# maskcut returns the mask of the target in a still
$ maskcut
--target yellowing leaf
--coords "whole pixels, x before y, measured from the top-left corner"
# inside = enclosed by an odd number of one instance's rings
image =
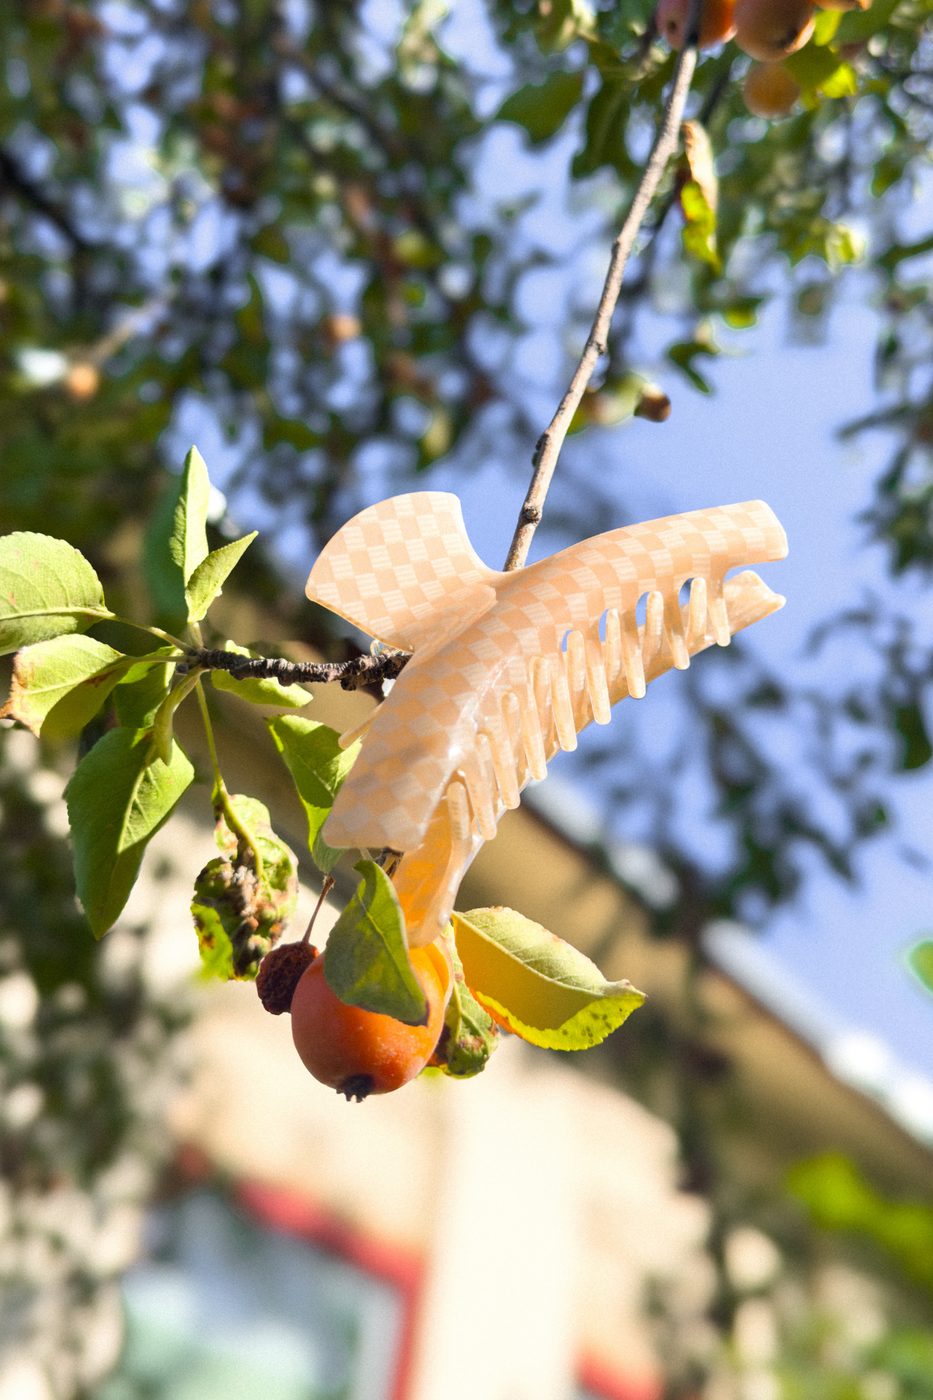
[[[133,665],[135,658],[125,657],[110,647],[82,634],[71,633],[23,648],[16,654],[10,698],[0,710],[0,716],[17,720],[38,736],[49,717],[54,717],[46,729],[46,737],[58,738],[76,735],[97,711],[122,674]]]
[[[644,1002],[644,995],[625,980],[610,984],[583,954],[541,926],[508,908],[489,908],[452,915],[457,948],[467,985],[476,999],[501,1025],[529,1042],[547,1048],[576,1051],[599,1043],[626,1020],[629,1014]]]
[[[685,251],[719,271],[721,266],[716,245],[716,218],[699,184],[691,180],[684,185],[681,194],[681,204],[685,220],[685,225],[682,236]]]
[[[714,164],[714,154],[708,133],[700,122],[693,120],[684,121],[681,129],[684,142],[685,153],[691,180],[697,184],[710,211],[715,216],[718,206],[719,186]]]

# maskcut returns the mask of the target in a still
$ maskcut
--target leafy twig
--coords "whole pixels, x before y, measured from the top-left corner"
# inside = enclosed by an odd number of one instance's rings
[[[567,431],[599,360],[606,352],[610,323],[620,292],[625,267],[639,230],[671,156],[676,151],[681,121],[696,65],[700,7],[700,0],[691,0],[684,44],[675,68],[671,89],[649,157],[626,219],[613,245],[609,267],[593,324],[577,369],[554,417],[537,444],[534,459],[534,471],[505,564],[507,572],[524,566],[536,527],[540,522],[545,499]]]

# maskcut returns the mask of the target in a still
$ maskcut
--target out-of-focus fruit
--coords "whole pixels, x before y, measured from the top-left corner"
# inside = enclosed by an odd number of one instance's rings
[[[735,32],[733,12],[736,0],[704,0],[700,21],[699,48],[707,48],[730,39]],[[656,24],[659,35],[664,38],[673,49],[679,50],[683,45],[690,0],[660,0],[656,14]]]
[[[91,398],[97,393],[100,383],[100,375],[98,370],[93,364],[86,362],[79,362],[70,366],[65,375],[63,382],[67,393],[75,400],[86,400]]]
[[[671,412],[671,402],[669,398],[657,385],[646,385],[634,410],[634,416],[658,423],[666,421]]]
[[[750,70],[743,85],[743,97],[748,110],[755,115],[768,119],[777,119],[789,114],[801,93],[799,84],[781,63],[755,64]]]
[[[803,47],[812,34],[815,21],[813,0],[737,0],[735,7],[736,43],[745,53],[763,62],[776,62]]]

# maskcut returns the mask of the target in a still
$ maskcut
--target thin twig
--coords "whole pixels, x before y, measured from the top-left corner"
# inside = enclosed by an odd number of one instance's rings
[[[686,39],[675,68],[671,90],[650,154],[627,217],[612,247],[610,263],[594,321],[577,369],[554,417],[537,444],[534,457],[534,471],[505,564],[505,571],[517,570],[524,564],[537,526],[540,522],[545,499],[567,431],[599,360],[606,352],[610,323],[620,292],[625,267],[641,225],[670,158],[676,151],[685,104],[696,66],[700,0],[691,0]]]
[[[609,326],[618,299],[627,259],[671,155],[676,151],[681,120],[696,64],[701,0],[692,0],[686,27],[686,41],[676,63],[671,90],[650,155],[624,225],[613,245],[610,264],[596,316],[580,362],[558,410],[538,444],[535,456],[535,470],[505,566],[506,571],[523,567],[566,433],[599,358],[605,353]],[[275,658],[244,658],[237,653],[199,648],[188,652],[180,664],[227,671],[236,679],[276,679],[285,684],[338,682],[346,690],[397,678],[410,657],[402,651],[388,651],[376,656],[361,656],[342,663],[295,663]]]

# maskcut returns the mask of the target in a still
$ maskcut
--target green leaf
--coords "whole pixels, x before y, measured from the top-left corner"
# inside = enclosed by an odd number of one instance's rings
[[[99,740],[79,764],[65,792],[74,849],[77,892],[95,936],[99,938],[112,926],[125,904],[134,883],[147,842],[164,823],[194,776],[194,769],[176,742],[168,766],[159,759],[149,763],[149,746],[145,732],[116,729]]]
[[[834,50],[811,43],[783,60],[784,65],[800,86],[805,98],[821,91],[826,97],[838,97],[854,94],[858,88],[857,78],[853,70]]]
[[[205,978],[215,977],[222,981],[237,980],[234,962],[234,953],[232,937],[226,926],[222,911],[216,904],[213,878],[218,867],[222,870],[229,864],[215,857],[200,873],[195,884],[195,896],[190,906],[197,934],[203,974]],[[242,919],[236,918],[236,926],[242,925]]]
[[[250,679],[238,680],[224,670],[217,669],[211,671],[211,680],[215,688],[232,693],[251,703],[302,708],[311,702],[312,695],[300,685],[284,685],[273,679]],[[227,639],[223,649],[247,658],[254,657],[254,653]]]
[[[147,729],[152,726],[156,713],[168,694],[175,667],[159,660],[148,659],[141,661],[137,659],[117,685],[113,693],[114,704],[120,726],[131,729]],[[152,658],[180,655],[174,647],[166,646],[152,653]]]
[[[764,302],[765,298],[761,296],[745,296],[734,298],[720,309],[720,313],[726,324],[735,329],[745,329],[756,325],[758,320],[757,313],[759,306]]]
[[[172,476],[157,503],[144,535],[142,566],[146,584],[157,618],[172,627],[181,626],[187,615],[187,602],[185,594],[185,580],[168,547],[174,530],[175,514],[182,488],[181,477]]]
[[[134,660],[95,640],[79,634],[70,634],[24,648],[16,654],[10,698],[0,710],[0,716],[17,720],[38,735],[41,731],[46,738],[56,740],[77,736],[101,706],[107,696]]]
[[[807,1206],[815,1223],[823,1229],[853,1231],[871,1238],[889,1252],[911,1278],[929,1289],[933,1289],[933,1208],[928,1203],[885,1199],[863,1176],[853,1162],[838,1154],[827,1154],[818,1158],[796,1164],[787,1175],[790,1190]]]
[[[906,245],[898,243],[893,244],[881,255],[876,260],[878,265],[888,272],[893,272],[900,262],[912,257],[921,255],[933,250],[933,234],[914,243]]]
[[[64,541],[40,534],[15,532],[0,539],[0,654],[62,635],[84,632],[96,621],[110,617],[100,582],[92,567],[78,551]]]
[[[526,130],[533,145],[549,138],[559,130],[582,95],[584,72],[571,73],[559,71],[549,74],[542,84],[527,84],[509,97],[499,109],[495,119],[515,122]]]
[[[818,10],[816,14],[814,28],[811,42],[818,47],[828,45],[835,35],[842,17],[842,12],[838,10]]]
[[[713,342],[708,333],[698,332],[696,338],[691,341],[677,343],[669,347],[667,354],[668,359],[680,369],[700,392],[708,394],[712,392],[711,384],[695,369],[695,360],[701,356],[715,357],[720,354],[720,350]]]
[[[631,178],[635,170],[625,143],[625,131],[631,103],[631,84],[624,76],[620,78],[605,74],[600,88],[590,101],[586,121],[586,142],[582,151],[573,158],[573,173],[575,178],[585,177],[606,164],[613,166],[623,179]]]
[[[325,725],[290,715],[268,719],[267,723],[274,742],[291,774],[308,822],[308,845],[317,866],[327,875],[342,854],[342,849],[329,846],[319,834],[339,791],[359,752],[360,742],[341,750],[337,732]]]
[[[869,9],[865,11],[854,9],[843,14],[835,36],[836,43],[840,46],[862,42],[886,26],[901,0],[874,0]]]
[[[578,1050],[600,1043],[644,1001],[644,995],[627,981],[608,983],[590,959],[543,927],[508,908],[492,908],[452,914],[454,932],[465,979],[475,998],[499,1023],[533,1044],[552,1049]]]
[[[821,83],[821,90],[826,97],[832,99],[856,95],[858,91],[858,79],[855,70],[847,63],[842,63]]]
[[[210,606],[222,590],[222,585],[258,532],[254,532],[213,551],[197,565],[185,589],[189,621],[199,621],[204,618]]]
[[[917,704],[895,707],[893,714],[894,727],[903,740],[904,744],[899,766],[904,772],[923,767],[933,756],[933,747],[928,736],[922,711]]]
[[[192,447],[186,457],[179,494],[174,513],[172,533],[169,540],[169,552],[174,562],[181,571],[185,585],[189,584],[198,565],[207,558],[209,552],[206,531],[210,491],[210,484],[206,465],[196,447]]]
[[[362,860],[353,867],[363,876],[358,889],[330,932],[324,955],[324,972],[327,983],[336,996],[346,1004],[392,1017],[409,1025],[426,1025],[428,1018],[427,1000],[412,968],[408,954],[403,913],[391,881],[382,869],[371,860]]]
[[[910,949],[907,956],[908,963],[912,971],[928,991],[933,992],[933,940],[925,939]]]

